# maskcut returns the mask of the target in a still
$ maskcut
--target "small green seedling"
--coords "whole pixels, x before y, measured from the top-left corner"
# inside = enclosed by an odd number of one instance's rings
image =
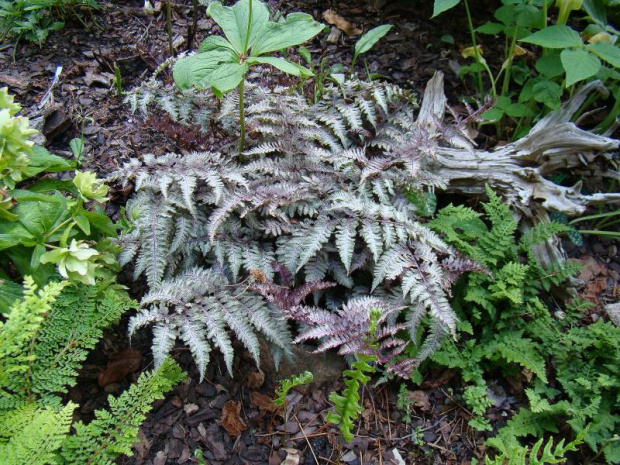
[[[218,97],[238,87],[239,93],[240,121],[240,151],[245,147],[244,94],[244,79],[252,65],[270,65],[288,74],[305,77],[312,76],[312,72],[304,67],[281,58],[268,55],[303,43],[311,39],[323,30],[324,26],[305,13],[292,13],[277,22],[271,21],[268,7],[259,0],[241,0],[231,7],[227,7],[216,1],[209,5],[207,13],[222,29],[226,38],[215,35],[209,36],[200,46],[197,54],[178,60],[173,71],[174,79],[178,87],[184,90],[193,87],[201,89],[210,88]]]
[[[113,84],[116,90],[117,97],[121,98],[122,96],[122,81],[120,68],[119,68],[117,63],[115,61],[114,66],[114,72],[115,76],[114,77]]]
[[[280,382],[280,387],[276,391],[276,397],[273,402],[275,406],[282,407],[286,407],[286,397],[289,391],[293,388],[304,385],[312,383],[314,379],[312,372],[306,371],[299,375],[294,375],[288,378],[284,379]]]
[[[367,52],[382,38],[392,29],[393,25],[386,24],[374,28],[362,35],[355,45],[354,54],[351,65],[351,74],[353,72],[356,62],[359,56]]]

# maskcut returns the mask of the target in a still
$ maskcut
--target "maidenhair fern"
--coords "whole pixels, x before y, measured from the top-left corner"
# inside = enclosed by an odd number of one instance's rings
[[[135,276],[145,276],[151,290],[142,302],[143,311],[133,319],[132,329],[153,323],[155,362],[160,363],[179,338],[189,346],[203,375],[212,345],[222,351],[230,369],[233,346],[225,329],[229,328],[258,359],[256,333],[262,333],[279,354],[286,350],[289,339],[281,320],[304,314],[316,319],[338,309],[345,313],[355,308],[354,299],[365,296],[380,300],[379,308],[394,308],[391,323],[402,313],[410,333],[416,335],[426,328],[427,335],[418,359],[408,366],[400,366],[399,373],[404,373],[435,349],[444,335],[455,333],[457,319],[447,300],[450,286],[461,272],[481,268],[463,257],[419,221],[416,207],[407,200],[407,191],[430,191],[445,184],[432,171],[434,149],[441,143],[448,144],[441,133],[431,135],[415,119],[416,104],[406,91],[389,84],[350,81],[326,89],[323,99],[313,106],[303,96],[285,88],[270,89],[261,84],[264,75],[258,70],[246,85],[246,118],[252,139],[244,154],[225,144],[218,153],[167,154],[161,157],[145,156],[141,161],[133,160],[117,173],[116,179],[135,181],[136,192],[128,204],[133,228],[120,239],[125,247],[121,262],[134,264]],[[135,102],[153,101],[180,120],[197,122],[206,111],[210,116],[209,126],[234,134],[236,125],[236,94],[225,95],[219,111],[209,99],[209,91],[179,94],[152,81],[137,90]],[[288,289],[289,298],[298,286],[318,286],[312,295],[314,306],[302,299],[291,305],[256,291],[258,283]],[[206,281],[204,286],[196,286],[194,280]],[[449,128],[450,139],[457,128]]]

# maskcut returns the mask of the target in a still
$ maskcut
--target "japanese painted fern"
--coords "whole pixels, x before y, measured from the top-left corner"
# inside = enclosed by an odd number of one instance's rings
[[[473,261],[461,257],[435,233],[418,221],[416,207],[407,200],[407,191],[431,191],[445,184],[432,173],[435,146],[445,142],[443,133],[428,134],[423,124],[416,123],[414,102],[407,92],[393,85],[352,81],[328,89],[322,101],[313,106],[301,95],[284,88],[269,89],[261,85],[259,72],[246,88],[246,117],[253,143],[240,155],[232,145],[222,147],[221,153],[168,154],[159,158],[149,155],[129,163],[115,175],[120,180],[134,179],[136,191],[128,206],[134,227],[120,238],[125,248],[120,262],[134,264],[135,276],[145,275],[151,292],[142,300],[143,311],[132,320],[131,331],[145,324],[154,324],[155,362],[160,363],[179,337],[190,347],[203,377],[212,345],[222,351],[230,371],[232,360],[232,344],[225,330],[228,326],[258,360],[257,333],[261,333],[280,353],[289,351],[290,338],[284,320],[291,317],[315,325],[328,320],[328,313],[351,320],[358,299],[373,297],[377,307],[387,310],[385,334],[395,341],[396,321],[402,313],[408,331],[415,337],[425,325],[429,330],[418,359],[397,371],[406,372],[434,349],[444,334],[454,333],[457,319],[447,300],[451,284],[461,272],[478,268]],[[196,121],[209,112],[211,124],[235,130],[235,94],[225,96],[219,111],[201,93],[175,94],[150,82],[137,92],[136,101],[157,101],[160,108],[181,120]],[[319,331],[306,333],[304,338],[326,336]],[[446,137],[453,139],[456,128],[446,128]]]

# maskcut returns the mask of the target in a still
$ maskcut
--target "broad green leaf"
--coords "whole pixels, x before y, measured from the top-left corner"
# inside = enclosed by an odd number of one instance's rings
[[[476,29],[477,32],[483,34],[495,35],[498,34],[503,31],[505,26],[501,24],[492,22],[487,22],[481,26]]]
[[[33,269],[37,269],[40,264],[41,264],[40,260],[42,255],[46,252],[46,250],[45,246],[41,244],[37,244],[33,250],[30,263],[30,267]]]
[[[544,104],[553,110],[559,110],[561,106],[561,102],[560,100],[562,93],[562,88],[557,84],[551,81],[543,80],[533,86],[533,96],[536,101]]]
[[[368,51],[382,38],[392,29],[393,25],[386,24],[374,28],[368,31],[359,39],[355,45],[353,61],[360,55]]]
[[[492,108],[482,113],[481,116],[485,121],[491,122],[495,122],[500,121],[504,114],[504,110],[500,108]]]
[[[495,11],[494,16],[495,18],[506,26],[514,25],[516,17],[515,10],[515,5],[507,4],[509,5],[504,5],[500,7]]]
[[[315,21],[310,15],[303,13],[292,13],[287,16],[285,20],[277,23],[269,22],[263,29],[260,36],[256,38],[255,44],[252,50],[252,56],[258,56],[267,53],[284,49],[301,44],[311,39],[318,34],[324,29],[324,25]]]
[[[42,193],[54,191],[68,192],[74,195],[78,195],[79,192],[72,180],[64,180],[49,178],[43,178],[28,186],[28,191]]]
[[[600,24],[605,25],[607,24],[607,10],[606,6],[603,1],[597,0],[584,0],[583,7],[589,16],[595,21]]]
[[[202,89],[212,87],[210,80],[210,75],[221,65],[225,63],[237,63],[236,55],[229,50],[222,49],[218,49],[203,53],[199,53],[182,59],[177,62],[173,69],[173,75],[175,83],[182,90],[186,90],[193,86]]]
[[[513,103],[506,108],[506,114],[511,117],[517,118],[524,117],[532,117],[536,114],[526,105],[521,103]]]
[[[310,77],[314,75],[310,70],[302,66],[285,60],[281,58],[273,57],[251,57],[246,61],[250,64],[254,64],[256,63],[263,64],[267,64],[272,66],[284,72],[295,76],[299,76]]]
[[[85,148],[83,139],[79,138],[73,138],[69,143],[73,156],[78,160],[82,158],[81,157],[83,153]]]
[[[78,226],[87,236],[90,235],[91,230],[90,228],[90,224],[87,217],[84,214],[84,212],[81,212],[74,216],[74,220],[75,220]]]
[[[434,6],[432,18],[433,18],[446,11],[452,8],[460,3],[460,0],[434,0]]]
[[[616,68],[620,68],[620,48],[614,45],[602,42],[598,42],[586,47],[599,57]]]
[[[544,27],[544,19],[542,10],[531,4],[519,4],[515,6],[514,14],[515,12],[515,24],[519,25],[521,31],[535,28],[540,29]]]
[[[223,6],[219,1],[211,3],[206,11],[222,29],[230,43],[239,54],[244,54],[255,45],[257,38],[261,36],[264,30],[269,23],[269,11],[266,5],[262,2],[258,0],[252,0],[252,9],[250,33],[248,39],[248,23],[250,19],[250,0],[239,0],[234,6],[230,7]]]
[[[312,58],[310,52],[305,46],[300,46],[302,47],[299,47],[298,51],[301,57],[310,65],[312,65]]]
[[[25,172],[27,176],[32,177],[44,171],[53,172],[57,172],[66,171],[74,169],[76,165],[74,161],[68,160],[56,155],[50,154],[48,150],[40,146],[36,145],[32,147],[33,151],[32,155],[30,157],[30,163]]]
[[[8,312],[11,306],[15,300],[21,298],[23,294],[22,291],[22,287],[18,284],[8,280],[8,277],[0,276],[0,314],[4,314]]]
[[[207,52],[219,49],[229,50],[237,54],[233,46],[229,41],[222,37],[217,35],[211,35],[205,39],[199,47],[198,52],[201,53]]]
[[[110,218],[106,215],[101,214],[96,212],[84,211],[83,214],[87,219],[91,225],[103,235],[109,237],[117,237],[117,233],[116,228],[114,224]]]
[[[247,63],[225,63],[220,65],[216,70],[212,72],[204,82],[205,86],[212,87],[222,93],[225,93],[237,87],[243,79],[249,68]]]
[[[566,72],[566,88],[577,82],[587,79],[595,75],[601,67],[601,62],[596,56],[584,49],[578,49],[574,50],[562,50],[561,57],[562,64]]]
[[[14,246],[22,243],[23,238],[21,234],[12,232],[10,233],[0,233],[0,251]]]
[[[521,40],[521,41],[541,46],[547,48],[568,48],[581,47],[583,44],[582,39],[576,31],[567,26],[561,25],[553,25],[536,32]]]
[[[542,75],[547,78],[551,79],[560,76],[564,73],[564,69],[561,62],[560,55],[556,52],[552,53],[548,53],[540,57],[537,61],[535,65],[536,70]]]

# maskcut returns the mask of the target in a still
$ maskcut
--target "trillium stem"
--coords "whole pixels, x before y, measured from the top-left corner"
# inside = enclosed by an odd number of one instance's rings
[[[244,79],[242,79],[238,87],[239,91],[239,107],[240,127],[240,131],[239,150],[240,152],[244,150],[245,146],[245,136],[246,130],[245,126],[244,103]]]
[[[243,151],[245,147],[245,136],[246,130],[245,126],[244,103],[244,79],[243,77],[238,87],[239,91],[239,107],[240,125],[240,129],[239,152]],[[248,22],[245,41],[243,52],[245,56],[248,52],[249,40],[251,32],[252,20],[252,0],[249,0],[249,7]]]

